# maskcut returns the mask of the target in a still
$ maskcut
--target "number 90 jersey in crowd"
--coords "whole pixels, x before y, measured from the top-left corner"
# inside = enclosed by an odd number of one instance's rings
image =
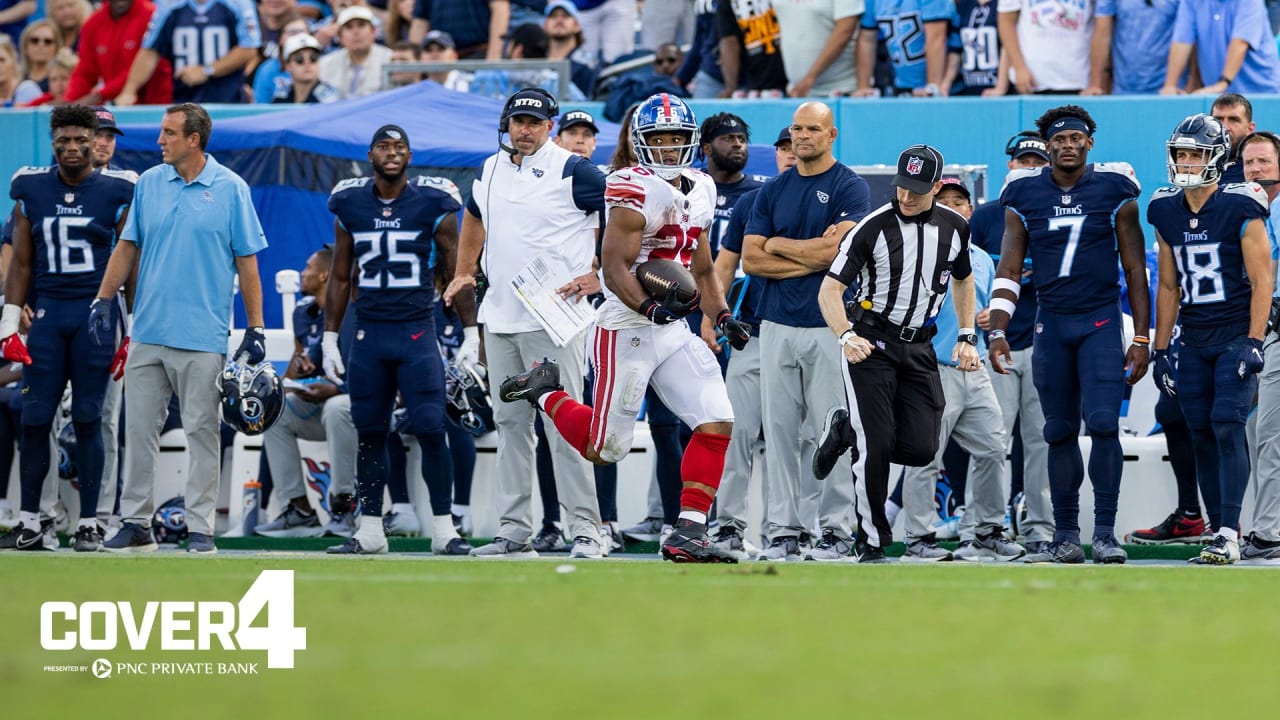
[[[1133,170],[1128,163],[1110,163],[1090,163],[1073,188],[1063,189],[1054,184],[1050,167],[1019,169],[1011,173],[999,200],[1001,204],[1018,215],[1027,230],[1027,250],[1035,271],[1034,281],[1040,306],[1055,313],[1086,313],[1119,299],[1119,255],[1114,220],[1121,206],[1138,198],[1140,187]]]
[[[607,178],[604,199],[607,208],[626,208],[640,213],[646,218],[639,252],[631,268],[632,273],[638,265],[649,260],[663,259],[676,261],[689,268],[697,243],[707,241],[702,236],[704,230],[712,223],[717,193],[715,184],[710,176],[698,170],[685,169],[679,177],[679,188],[642,167],[631,167],[616,171]],[[651,325],[649,321],[629,308],[606,286],[604,292],[606,300],[599,310],[597,320],[602,327],[613,329]]]
[[[81,299],[95,297],[107,265],[115,239],[115,227],[132,201],[137,175],[131,171],[95,170],[78,185],[67,185],[59,176],[57,166],[20,168],[11,180],[10,195],[30,222],[34,258],[32,294],[53,299]]]
[[[327,204],[342,228],[352,235],[355,266],[354,282],[360,295],[355,302],[361,321],[405,321],[433,317],[435,292],[433,269],[436,261],[435,231],[446,216],[456,214],[461,207],[460,195],[454,182],[442,178],[419,176],[410,179],[407,187],[394,200],[386,201],[376,196],[372,178],[363,177],[344,180],[335,185]]]

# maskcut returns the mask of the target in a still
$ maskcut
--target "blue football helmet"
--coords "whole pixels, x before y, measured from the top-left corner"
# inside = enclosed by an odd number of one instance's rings
[[[258,435],[264,433],[282,414],[285,402],[282,384],[271,364],[266,362],[255,365],[243,365],[231,360],[219,377],[220,404],[223,421],[238,431],[248,435]]]
[[[634,113],[631,124],[631,140],[640,165],[666,180],[674,179],[693,163],[699,144],[700,130],[692,110],[679,98],[664,92],[650,97],[639,105]],[[650,133],[678,132],[687,134],[686,144],[657,147],[648,145],[647,137]],[[678,150],[678,161],[673,164],[663,163],[661,150]]]
[[[480,371],[461,367],[450,361],[445,367],[446,391],[446,417],[454,425],[477,437],[493,431],[496,426],[482,365]]]
[[[152,521],[152,532],[157,543],[178,543],[188,537],[188,529],[185,517],[184,500],[182,496],[177,496],[162,504],[156,511]]]
[[[1230,153],[1231,145],[1230,137],[1221,122],[1209,115],[1199,113],[1187,117],[1178,124],[1166,144],[1168,152],[1167,163],[1170,182],[1179,187],[1192,188],[1210,184],[1218,181],[1222,175]],[[1201,157],[1199,162],[1176,162],[1177,150],[1200,150]],[[1198,172],[1180,173],[1179,168],[1199,168]]]
[[[62,479],[70,480],[78,477],[78,470],[76,462],[76,438],[73,424],[69,422],[64,424],[57,434],[58,475]]]

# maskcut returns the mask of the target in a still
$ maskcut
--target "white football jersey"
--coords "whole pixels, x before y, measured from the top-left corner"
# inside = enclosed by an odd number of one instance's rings
[[[703,235],[712,222],[716,198],[716,185],[710,176],[698,170],[686,169],[681,175],[692,186],[687,194],[643,167],[631,167],[616,171],[607,178],[604,200],[607,208],[622,207],[644,214],[645,222],[640,250],[631,268],[633,272],[638,265],[652,259],[676,260],[688,268],[699,242],[705,242]],[[606,300],[598,312],[597,321],[600,326],[611,329],[652,325],[649,321],[626,306],[605,285],[604,292]]]

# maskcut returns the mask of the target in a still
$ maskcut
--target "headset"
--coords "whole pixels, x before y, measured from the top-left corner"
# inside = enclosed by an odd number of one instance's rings
[[[1243,149],[1251,142],[1258,140],[1264,140],[1270,142],[1277,152],[1277,157],[1280,158],[1280,136],[1270,131],[1262,130],[1251,133],[1241,140],[1238,145],[1239,151],[1239,155],[1236,162],[1243,162]],[[1257,180],[1256,183],[1263,187],[1268,187],[1280,184],[1280,180]]]
[[[509,134],[510,114],[516,99],[523,93],[532,93],[542,96],[548,103],[551,118],[559,115],[559,105],[554,95],[542,88],[534,86],[530,86],[518,90],[509,97],[503,107],[498,128],[498,144],[501,150],[512,156],[516,153],[515,148],[503,142],[503,135]]]

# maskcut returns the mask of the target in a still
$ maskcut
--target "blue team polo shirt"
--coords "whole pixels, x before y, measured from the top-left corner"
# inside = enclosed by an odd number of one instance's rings
[[[236,257],[253,256],[268,246],[252,202],[248,186],[240,177],[206,154],[206,166],[195,180],[187,184],[170,164],[161,164],[140,175],[121,239],[137,244],[141,254],[134,307],[135,320],[131,336],[135,341],[181,349],[225,354],[231,318]]]
[[[948,291],[936,317],[935,324],[938,329],[932,342],[939,365],[955,366],[951,359],[959,334],[959,326],[956,320],[952,293]],[[995,271],[994,261],[988,253],[971,243],[969,247],[970,259],[976,294],[975,311],[979,311],[989,306]],[[976,330],[976,318],[970,320],[967,327],[974,327],[978,338],[977,350],[980,358],[986,359],[987,347],[985,333]]]
[[[1242,39],[1250,45],[1238,74],[1227,89],[1232,92],[1248,95],[1280,92],[1280,58],[1271,32],[1264,0],[1198,0],[1179,2],[1172,42],[1194,44],[1201,75],[1206,85],[1214,83],[1224,68],[1230,39]]]
[[[1114,83],[1112,93],[1116,95],[1145,94],[1157,94],[1164,84],[1169,47],[1172,41],[1174,24],[1179,4],[1178,0],[1097,0],[1096,16],[1114,18],[1112,53]],[[1206,82],[1216,80],[1216,76]]]

